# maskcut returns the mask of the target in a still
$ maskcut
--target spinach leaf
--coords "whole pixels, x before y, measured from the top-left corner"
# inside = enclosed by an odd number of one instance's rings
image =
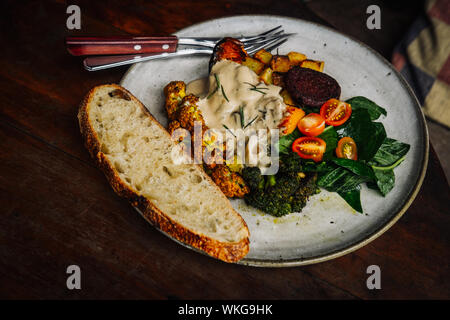
[[[335,158],[337,159],[332,159],[333,162],[339,166],[340,166],[349,170],[355,174],[361,176],[365,177],[370,181],[375,181],[375,176],[372,168],[368,165],[360,161],[350,160],[352,159]]]
[[[342,125],[336,128],[337,133],[340,138],[347,136],[353,138],[358,148],[358,158],[362,160],[371,160],[374,156],[385,139],[386,137],[386,133],[383,124],[380,123],[372,122],[369,114],[366,109],[358,109],[353,111],[349,120]]]
[[[326,172],[330,171],[334,169],[335,168],[328,163],[329,162],[323,161],[318,163],[311,161],[302,161],[302,171],[305,172]]]
[[[366,109],[368,112],[370,116],[371,120],[377,120],[380,116],[382,114],[386,116],[387,115],[387,111],[383,108],[378,105],[374,102],[366,98],[361,96],[357,96],[345,101],[351,105],[353,111],[355,110],[362,109]]]
[[[332,192],[345,193],[352,191],[358,186],[362,183],[370,180],[370,178],[362,176],[357,175],[346,169],[341,167],[338,167],[321,175],[318,180],[317,183],[318,186]]]
[[[395,177],[393,169],[399,165],[405,158],[407,156],[403,155],[402,157],[390,165],[388,166],[381,166],[371,165],[375,175],[376,184],[380,192],[385,196],[391,191],[395,184]]]
[[[360,197],[360,186],[357,186],[355,189],[345,193],[339,193],[339,194],[352,208],[361,213],[363,212]]]
[[[378,150],[374,157],[372,161],[378,165],[387,166],[391,165],[397,161],[401,158],[406,155],[410,148],[410,144],[403,143],[391,138],[386,138]]]
[[[321,134],[316,137],[323,139],[326,143],[326,149],[323,158],[326,161],[334,157],[333,153],[337,146],[338,138],[337,132],[336,131],[333,126],[327,126]]]
[[[296,129],[290,134],[279,137],[278,148],[279,153],[284,154],[288,154],[291,150],[291,146],[294,141],[295,140],[301,136],[300,130]]]
[[[376,178],[376,183],[378,187],[379,190],[383,196],[386,196],[393,188],[395,184],[395,177],[393,169],[387,170],[382,170],[374,169],[374,173]]]

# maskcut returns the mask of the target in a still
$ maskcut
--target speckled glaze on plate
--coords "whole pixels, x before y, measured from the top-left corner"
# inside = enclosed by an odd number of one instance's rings
[[[365,45],[327,27],[297,19],[275,16],[252,15],[230,17],[208,21],[188,27],[175,34],[179,36],[235,36],[256,34],[281,24],[286,32],[298,33],[279,48],[280,54],[296,51],[306,54],[308,58],[325,61],[324,72],[334,77],[341,84],[343,100],[356,96],[365,96],[387,109],[387,116],[379,119],[385,126],[388,136],[410,144],[411,148],[405,161],[395,170],[396,180],[395,188],[385,197],[364,186],[361,193],[364,214],[359,214],[352,209],[336,194],[324,191],[312,197],[301,213],[294,213],[281,218],[274,218],[246,205],[242,200],[231,200],[233,207],[243,216],[250,230],[250,253],[238,263],[246,265],[271,267],[294,266],[316,263],[335,258],[358,249],[376,238],[392,226],[405,212],[417,194],[424,178],[428,159],[428,132],[419,103],[407,83],[383,57]],[[166,126],[167,120],[164,108],[163,88],[169,81],[180,80],[187,82],[207,75],[209,57],[199,56],[146,62],[133,65],[124,76],[121,83],[144,103],[157,120]]]

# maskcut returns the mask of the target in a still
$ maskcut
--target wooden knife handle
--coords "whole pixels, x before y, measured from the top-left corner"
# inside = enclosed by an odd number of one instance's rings
[[[177,48],[178,40],[177,36],[159,37],[142,37],[120,36],[114,37],[66,37],[65,41],[67,49],[69,53],[76,56],[93,55],[135,54],[146,53],[154,53],[175,52]]]

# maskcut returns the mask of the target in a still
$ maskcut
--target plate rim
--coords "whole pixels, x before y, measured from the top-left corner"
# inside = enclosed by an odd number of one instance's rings
[[[243,258],[234,264],[257,267],[291,267],[308,265],[323,262],[334,259],[355,251],[363,247],[376,239],[392,227],[405,213],[415,199],[423,183],[427,169],[429,157],[429,135],[425,117],[421,104],[409,84],[390,62],[374,49],[354,37],[319,23],[297,18],[279,15],[261,14],[255,14],[251,15],[245,14],[210,19],[195,23],[177,31],[174,35],[186,29],[219,20],[225,20],[237,18],[273,18],[289,20],[310,24],[338,34],[358,44],[368,50],[389,67],[390,71],[396,74],[409,93],[414,99],[416,108],[419,112],[419,117],[424,134],[423,138],[424,146],[424,152],[421,161],[421,167],[419,175],[414,186],[398,211],[391,216],[386,222],[373,232],[359,241],[345,247],[326,254],[307,258],[282,259],[278,260],[272,259],[261,259]],[[137,63],[130,66],[120,80],[121,86],[128,75],[140,64]],[[184,246],[206,255],[206,254],[188,245],[181,243]]]

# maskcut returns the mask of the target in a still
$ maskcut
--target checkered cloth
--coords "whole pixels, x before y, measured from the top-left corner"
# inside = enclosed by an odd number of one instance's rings
[[[395,48],[392,59],[393,64],[407,80],[414,90],[416,95],[423,107],[424,113],[430,118],[440,123],[450,127],[450,0],[428,0],[425,5],[426,13],[416,20],[405,37],[399,45]]]

